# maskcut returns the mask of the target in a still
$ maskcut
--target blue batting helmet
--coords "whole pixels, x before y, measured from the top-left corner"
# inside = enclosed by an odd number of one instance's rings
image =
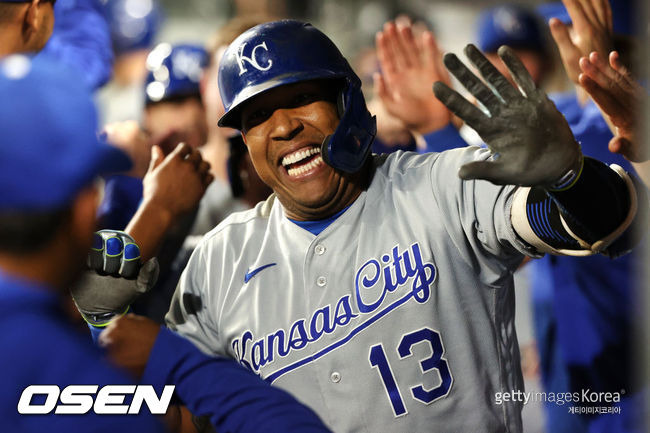
[[[110,28],[113,47],[116,54],[120,54],[131,51],[150,48],[153,44],[155,38],[163,18],[162,13],[157,0],[103,0],[108,21]]]
[[[219,125],[241,129],[240,108],[250,99],[278,86],[317,79],[337,79],[342,83],[339,98],[339,124],[335,132],[323,141],[321,155],[326,163],[340,170],[351,173],[359,170],[369,154],[371,144],[376,134],[376,119],[368,111],[361,90],[361,81],[338,49],[328,37],[310,24],[292,20],[283,20],[259,25],[245,32],[232,42],[222,57],[218,73],[219,87],[225,110],[224,114],[219,121]]]
[[[529,49],[539,52],[545,52],[545,43],[541,20],[533,10],[520,6],[511,4],[497,7],[483,11],[478,20],[478,46],[483,52],[495,53],[501,45],[507,45],[513,48]]]
[[[147,58],[147,65],[148,73],[145,85],[145,100],[147,105],[173,98],[194,96],[200,94],[200,82],[204,68],[207,64],[208,55],[204,48],[197,45],[185,44],[173,45],[166,43],[161,43],[150,52]]]

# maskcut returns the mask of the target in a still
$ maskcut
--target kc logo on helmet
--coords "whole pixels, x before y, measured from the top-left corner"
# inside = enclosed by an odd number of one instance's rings
[[[250,57],[246,57],[244,54],[244,50],[247,44],[247,43],[242,44],[239,48],[237,56],[237,60],[240,70],[239,76],[247,72],[246,66],[246,62],[248,63],[256,69],[260,71],[266,71],[270,69],[273,64],[273,60],[269,59],[267,64],[263,66],[259,64],[256,57],[257,50],[261,48],[268,52],[269,51],[267,47],[265,42],[263,42],[255,46],[250,53]]]

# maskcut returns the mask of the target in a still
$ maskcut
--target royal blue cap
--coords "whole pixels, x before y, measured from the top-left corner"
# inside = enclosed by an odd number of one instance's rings
[[[480,49],[485,52],[496,52],[501,45],[507,45],[513,48],[529,49],[541,52],[545,50],[545,44],[541,24],[537,15],[527,8],[515,5],[505,5],[485,10],[479,17],[478,24],[478,44]]]
[[[613,28],[614,33],[624,35],[635,35],[634,18],[634,12],[635,0],[610,0],[610,5],[612,10]],[[565,24],[569,26],[572,22],[571,18],[566,8],[562,2],[554,2],[552,3],[547,3],[537,6],[538,13],[548,21],[552,18],[557,18]]]
[[[128,170],[131,165],[130,159],[121,151],[98,140],[96,112],[89,89],[84,84],[84,79],[73,70],[46,56],[32,58],[22,55],[12,55],[0,61],[0,210],[53,210],[69,204],[74,197],[98,175]]]
[[[110,29],[114,52],[119,55],[127,52],[150,48],[153,44],[163,20],[163,14],[157,0],[104,0],[106,14]]]
[[[204,69],[208,62],[208,55],[205,49],[199,45],[189,44],[182,44],[172,45],[168,43],[160,43],[148,54],[146,65],[149,71],[145,82],[145,101],[147,105],[173,98],[200,95],[200,83]]]
[[[545,3],[537,6],[536,11],[547,21],[553,18],[557,18],[562,22],[567,25],[571,24],[571,18],[562,2],[555,2],[551,3]]]

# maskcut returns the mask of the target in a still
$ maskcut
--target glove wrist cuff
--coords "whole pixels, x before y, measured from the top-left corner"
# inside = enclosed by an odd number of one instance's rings
[[[129,310],[131,306],[127,306],[125,310],[121,313],[112,312],[98,313],[94,313],[86,312],[79,310],[82,317],[88,324],[94,327],[101,328],[105,327],[117,317],[125,315]]]
[[[579,159],[575,165],[571,168],[554,183],[549,186],[547,190],[551,192],[558,192],[567,190],[571,188],[577,182],[581,175],[583,170],[584,164],[584,159],[583,155],[580,155]]]

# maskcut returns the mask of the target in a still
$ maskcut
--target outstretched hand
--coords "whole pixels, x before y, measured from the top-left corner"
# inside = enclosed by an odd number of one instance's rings
[[[609,56],[609,64],[597,52],[593,52],[587,57],[580,58],[580,67],[582,72],[579,77],[579,83],[589,94],[600,109],[608,123],[613,127],[614,136],[609,143],[609,150],[614,153],[619,153],[631,162],[643,162],[649,157],[642,155],[640,141],[635,134],[637,115],[644,92],[640,85],[635,81],[631,74],[621,63],[617,51],[612,51]]]
[[[476,76],[453,54],[445,54],[444,61],[447,68],[488,111],[487,114],[441,81],[434,84],[434,92],[437,98],[455,114],[462,119],[480,135],[495,156],[493,161],[476,161],[460,167],[459,176],[464,179],[485,179],[497,184],[509,184],[525,186],[539,186],[552,189],[560,187],[568,179],[573,179],[581,168],[582,154],[566,120],[542,90],[538,89],[522,63],[510,48],[503,46],[498,51],[498,55],[505,64],[519,89],[513,86],[473,44],[465,47],[465,54],[491,87]]]
[[[429,31],[425,31],[418,37],[414,36],[411,24],[388,22],[376,36],[376,46],[382,73],[376,73],[373,77],[376,92],[381,99],[389,114],[402,121],[410,131],[425,134],[438,130],[450,123],[451,115],[447,108],[431,95],[431,89],[434,82],[441,81],[450,84],[449,76],[442,64],[442,55],[437,45],[434,35]]]
[[[580,58],[586,56],[595,51],[604,57],[613,48],[612,35],[613,29],[611,8],[608,0],[562,0],[572,20],[572,30],[558,19],[554,17],[548,22],[553,38],[558,46],[563,63],[568,76],[575,84],[579,84],[580,67],[579,62]]]

